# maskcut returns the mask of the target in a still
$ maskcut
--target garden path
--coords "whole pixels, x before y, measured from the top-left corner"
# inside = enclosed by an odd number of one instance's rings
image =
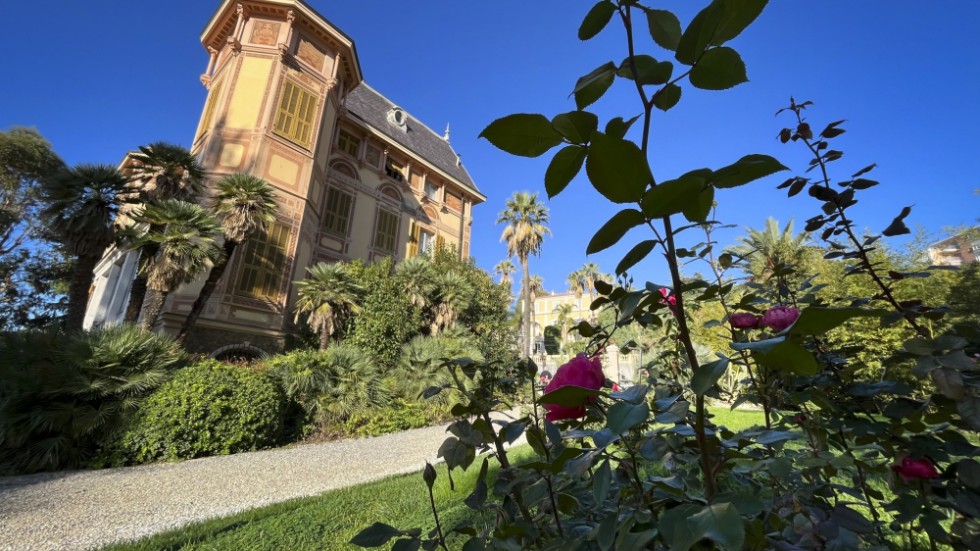
[[[438,447],[447,436],[443,425],[370,438],[339,441],[169,463],[90,471],[72,471],[0,478],[0,551],[62,551],[94,549],[107,544],[137,539],[199,521],[231,515],[252,508],[376,480],[394,475],[420,471],[426,461],[435,462]]]

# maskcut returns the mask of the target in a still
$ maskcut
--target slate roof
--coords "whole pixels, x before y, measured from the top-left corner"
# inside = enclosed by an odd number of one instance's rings
[[[362,81],[356,88],[349,92],[345,101],[345,106],[352,115],[387,136],[397,143],[431,163],[460,182],[480,197],[484,198],[463,165],[458,162],[458,156],[447,141],[412,116],[406,111],[402,111],[407,115],[406,126],[404,130],[388,120],[388,112],[396,105]]]

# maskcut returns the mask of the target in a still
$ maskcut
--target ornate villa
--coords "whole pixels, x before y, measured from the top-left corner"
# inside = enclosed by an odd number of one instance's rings
[[[353,40],[301,0],[223,1],[204,29],[200,40],[209,57],[201,82],[209,90],[191,149],[205,165],[209,182],[239,171],[262,177],[277,188],[279,215],[263,236],[254,238],[238,251],[186,344],[192,350],[213,354],[234,351],[251,355],[279,351],[292,330],[293,281],[304,279],[307,267],[321,261],[391,258],[399,261],[439,244],[453,245],[463,257],[469,254],[473,207],[485,200],[449,143],[449,131],[439,135],[365,83]],[[86,327],[121,321],[135,271],[136,254],[113,251],[99,264],[86,318]],[[175,332],[195,299],[206,275],[169,296],[156,330]]]

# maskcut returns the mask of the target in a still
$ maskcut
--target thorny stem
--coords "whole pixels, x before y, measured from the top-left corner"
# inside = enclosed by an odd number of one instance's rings
[[[849,239],[855,247],[855,251],[859,256],[862,266],[866,269],[868,274],[881,291],[883,297],[907,322],[917,333],[926,338],[931,338],[929,331],[916,322],[914,316],[901,306],[892,293],[890,288],[880,277],[874,268],[865,248],[852,230],[852,221],[846,217],[844,208],[835,202],[835,209],[840,218],[841,224]],[[831,189],[829,176],[825,161],[811,141],[807,138],[800,136],[801,141],[805,144],[819,165],[823,178],[822,183],[827,189]],[[799,124],[803,123],[800,108],[794,105],[793,111]]]
[[[549,475],[544,475],[552,507],[552,510],[558,532],[561,537],[564,538],[563,530],[559,515],[559,512],[552,484],[552,477]],[[536,393],[533,378],[531,381],[531,391],[533,410],[533,417],[536,429],[540,429],[540,420],[537,409],[538,405]],[[549,446],[545,443],[544,448],[546,461],[550,464],[551,460]]]
[[[692,373],[696,372],[699,365],[684,313],[682,288],[671,221],[669,215],[662,218],[664,229],[664,238],[661,242],[661,246],[666,248],[665,254],[670,271],[676,304],[675,310],[678,323],[679,337],[685,349]],[[696,412],[694,430],[700,454],[701,471],[704,477],[706,499],[710,504],[716,492],[715,483],[715,471],[712,467],[705,430],[705,404],[703,395],[695,395]],[[639,79],[633,78],[644,107],[643,128],[641,149],[645,158],[648,154],[650,128],[653,105],[652,99],[648,101]],[[630,64],[634,75],[638,75],[636,62],[630,4],[619,11],[626,31]],[[671,81],[675,82],[685,77],[689,71]]]

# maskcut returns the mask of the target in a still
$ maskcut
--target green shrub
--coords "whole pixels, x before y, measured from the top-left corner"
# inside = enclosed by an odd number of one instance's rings
[[[146,397],[168,379],[173,371],[185,362],[185,355],[170,339],[145,332],[131,325],[124,325],[67,335],[51,332],[27,331],[0,335],[0,428],[0,475],[83,467],[124,430]]]
[[[328,424],[325,428],[325,432],[347,436],[372,437],[417,428],[425,427],[448,421],[452,418],[450,405],[411,400],[397,399],[387,406],[363,411],[353,415],[342,423]]]
[[[419,336],[404,345],[396,368],[389,373],[385,380],[389,388],[397,395],[409,401],[417,400],[426,389],[435,386],[451,385],[452,381],[448,371],[443,365],[444,359],[469,358],[475,361],[483,361],[484,357],[471,338],[465,332],[456,331],[433,337]],[[434,400],[444,402],[452,396],[452,391],[442,391]]]
[[[270,375],[276,378],[289,400],[300,408],[293,411],[287,423],[301,435],[307,434],[317,426],[329,421],[341,421],[356,413],[386,405],[389,401],[390,395],[382,384],[379,369],[368,353],[352,345],[342,344],[323,351],[302,350],[271,358],[265,365]]]
[[[207,360],[176,372],[174,378],[148,397],[135,422],[122,439],[114,462],[141,463],[161,459],[165,460],[184,459],[241,452],[272,446],[280,440],[286,399],[275,381],[269,374]]]

